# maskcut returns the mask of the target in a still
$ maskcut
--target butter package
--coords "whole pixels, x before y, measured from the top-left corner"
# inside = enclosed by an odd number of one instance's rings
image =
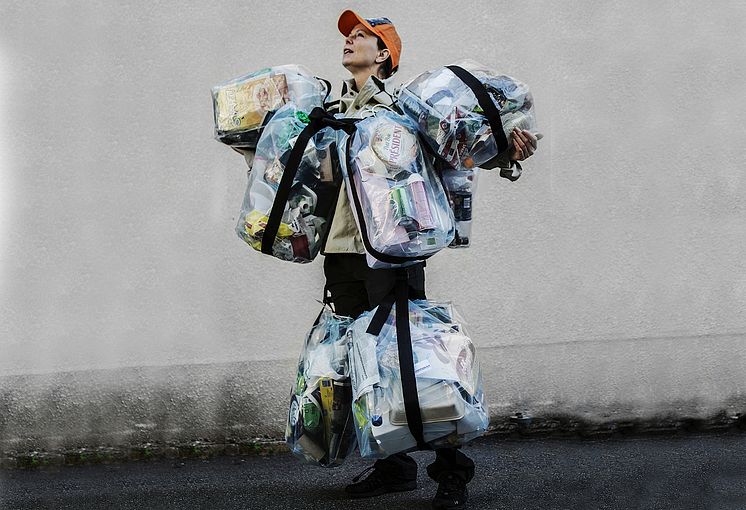
[[[463,60],[455,64],[424,73],[403,86],[397,98],[397,103],[405,114],[414,121],[433,152],[455,169],[494,168],[502,161],[507,164],[506,152],[513,128],[536,131],[536,123],[533,98],[527,85],[512,77],[495,72],[472,60]],[[493,134],[493,126],[501,131]]]
[[[237,147],[255,148],[263,127],[277,110],[288,102],[293,102],[300,108],[310,112],[315,106],[322,106],[329,89],[325,82],[314,77],[303,66],[285,65],[260,70],[229,81],[212,89],[215,130],[215,138],[225,144]]]
[[[337,467],[354,450],[356,443],[356,434],[351,412],[352,392],[349,374],[347,339],[347,327],[352,322],[351,318],[336,315],[326,306],[306,338],[299,360],[296,378],[291,389],[291,398],[286,427],[285,438],[292,452],[304,461],[324,467]]]
[[[483,434],[488,428],[488,413],[484,398],[482,379],[474,345],[465,331],[463,321],[451,303],[417,300],[408,302],[408,316],[417,393],[423,426],[423,439],[431,448],[460,446]],[[405,407],[396,331],[395,304],[378,336],[368,333],[368,328],[378,309],[362,314],[349,328],[349,357],[353,404],[353,413],[361,456],[369,458],[384,458],[395,453],[418,449],[417,441],[409,429]]]

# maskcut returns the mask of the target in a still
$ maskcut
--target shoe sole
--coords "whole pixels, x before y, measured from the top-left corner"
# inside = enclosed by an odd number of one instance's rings
[[[347,495],[354,499],[358,499],[379,496],[387,493],[412,491],[417,489],[416,484],[401,484],[399,485],[390,485],[383,487],[371,492],[363,493],[351,493],[347,492]]]

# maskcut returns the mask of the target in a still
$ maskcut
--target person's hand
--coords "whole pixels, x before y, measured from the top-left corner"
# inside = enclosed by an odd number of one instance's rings
[[[512,145],[509,154],[510,159],[514,161],[523,161],[533,154],[537,147],[537,137],[527,130],[520,130],[515,127],[511,133]]]

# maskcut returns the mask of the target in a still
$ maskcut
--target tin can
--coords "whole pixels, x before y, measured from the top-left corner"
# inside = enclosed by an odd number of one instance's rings
[[[398,227],[402,227],[408,235],[404,237],[404,241],[407,237],[411,240],[418,230],[417,224],[414,218],[414,209],[409,195],[409,191],[406,186],[398,186],[390,189],[390,199],[394,216],[394,222]]]
[[[452,191],[452,196],[454,216],[457,221],[470,221],[472,218],[472,193],[469,191],[462,190]]]

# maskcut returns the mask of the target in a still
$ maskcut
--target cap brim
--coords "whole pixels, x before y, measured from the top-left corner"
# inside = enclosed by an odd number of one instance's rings
[[[338,23],[338,29],[345,37],[349,35],[353,28],[359,24],[364,25],[369,31],[374,32],[372,28],[365,19],[361,17],[351,10],[345,10],[340,16]]]

